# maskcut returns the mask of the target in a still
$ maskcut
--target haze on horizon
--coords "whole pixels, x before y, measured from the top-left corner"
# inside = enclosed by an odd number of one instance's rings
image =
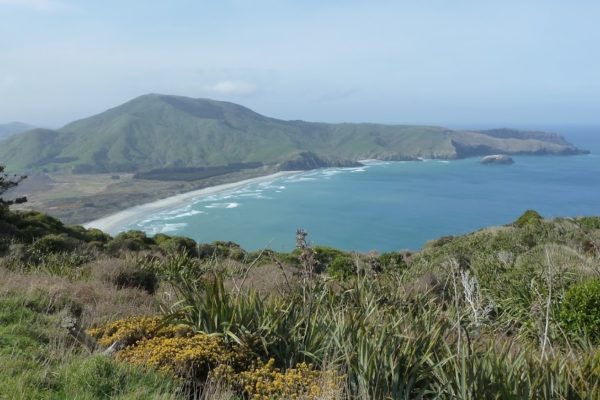
[[[128,1],[78,2],[70,0],[0,0],[0,122],[19,121],[56,128],[68,122],[100,112],[147,92],[211,98],[239,103],[271,117],[329,122],[366,122],[436,124],[445,125],[464,124],[600,123],[600,53],[597,49],[600,42],[600,1],[429,1],[425,2],[361,1],[281,1],[274,0],[201,2],[187,1]]]

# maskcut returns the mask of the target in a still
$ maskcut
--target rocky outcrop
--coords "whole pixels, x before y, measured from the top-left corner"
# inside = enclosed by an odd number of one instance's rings
[[[510,157],[506,155],[490,155],[484,157],[480,159],[480,163],[486,165],[509,165],[514,163],[514,160]]]
[[[363,166],[363,164],[355,161],[334,159],[326,159],[312,152],[299,152],[290,159],[279,164],[279,171],[292,171],[309,170],[321,168],[336,167],[358,167]]]

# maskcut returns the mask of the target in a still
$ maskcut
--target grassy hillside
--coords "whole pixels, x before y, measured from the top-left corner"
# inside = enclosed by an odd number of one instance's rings
[[[127,232],[112,238],[96,230],[65,226],[58,221],[38,213],[5,213],[0,237],[0,374],[0,398],[63,398],[250,399],[478,399],[482,398],[511,399],[551,398],[596,400],[600,392],[600,217],[545,219],[530,210],[506,226],[488,228],[463,236],[439,238],[416,253],[363,254],[307,245],[301,234],[297,251],[287,254],[264,251],[249,254],[233,243],[198,244],[190,239],[160,235],[148,239],[142,232]]]
[[[279,120],[263,116],[236,104],[202,99],[152,94],[142,96],[100,114],[71,123],[56,131],[34,130],[7,140],[0,150],[0,161],[13,171],[72,171],[76,173],[125,172],[140,172],[165,168],[223,167],[240,163],[261,163],[267,165],[275,165],[299,158],[298,154],[311,153],[311,159],[318,158],[332,164],[370,158],[386,159],[450,158],[499,152],[512,153],[546,153],[567,154],[576,153],[578,149],[567,143],[560,143],[542,135],[529,136],[525,133],[503,135],[493,131],[494,136],[475,132],[456,132],[440,127],[368,124],[329,124]]]

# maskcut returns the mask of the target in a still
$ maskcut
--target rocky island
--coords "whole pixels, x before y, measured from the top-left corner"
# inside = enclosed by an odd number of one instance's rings
[[[514,160],[510,157],[506,155],[500,154],[496,154],[498,155],[490,155],[482,157],[479,162],[484,165],[509,165],[514,163]]]

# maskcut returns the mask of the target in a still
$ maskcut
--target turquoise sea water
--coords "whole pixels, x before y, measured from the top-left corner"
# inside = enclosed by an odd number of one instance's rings
[[[515,164],[507,166],[483,166],[475,159],[440,161],[377,163],[360,168],[316,170],[245,187],[191,202],[187,206],[160,212],[128,225],[126,229],[141,229],[151,234],[163,233],[189,236],[201,242],[224,240],[237,242],[249,250],[267,247],[279,250],[293,249],[296,228],[307,229],[311,243],[359,251],[380,250],[418,249],[427,241],[445,235],[457,235],[487,226],[510,223],[527,209],[535,209],[546,217],[563,216],[600,215],[600,129],[588,128],[557,129],[578,146],[593,151],[588,155],[563,157],[555,156],[514,156]]]

